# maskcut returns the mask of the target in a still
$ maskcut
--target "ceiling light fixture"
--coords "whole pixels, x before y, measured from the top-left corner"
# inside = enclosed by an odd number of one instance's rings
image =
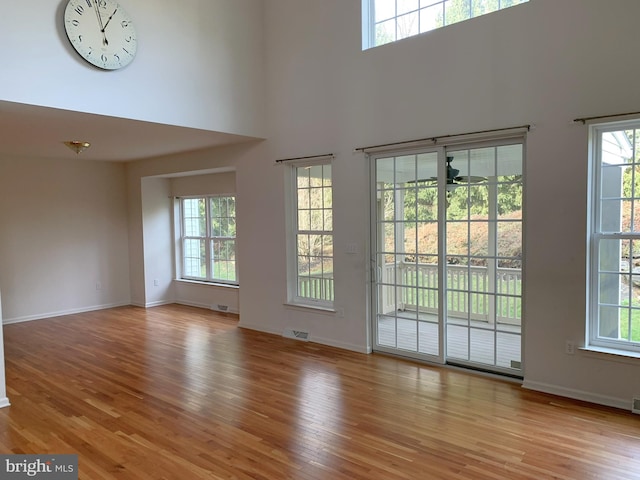
[[[79,141],[67,141],[63,142],[66,146],[78,154],[90,147],[91,144],[89,142]]]

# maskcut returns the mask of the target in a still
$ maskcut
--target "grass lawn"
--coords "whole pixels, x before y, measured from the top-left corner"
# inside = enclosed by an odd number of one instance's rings
[[[635,308],[632,312],[631,319],[632,323],[631,328],[631,341],[636,342],[640,342],[640,310],[635,310]],[[629,321],[628,317],[624,316],[620,320],[620,334],[622,339],[629,340]]]

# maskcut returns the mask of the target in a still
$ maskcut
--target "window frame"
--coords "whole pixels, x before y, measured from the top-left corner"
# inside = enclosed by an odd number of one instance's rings
[[[332,270],[332,280],[335,263],[335,253],[333,211],[334,213],[333,202],[333,155],[306,160],[293,161],[288,164],[286,172],[287,178],[287,199],[286,206],[287,228],[287,240],[286,244],[287,258],[287,303],[291,305],[330,311],[334,311],[335,294],[331,294],[332,299],[315,298],[301,295],[299,291],[300,276],[298,266],[298,235],[316,235],[331,236],[331,242],[334,249],[331,256]],[[331,230],[299,230],[298,214],[299,215],[297,173],[299,168],[309,168],[327,165],[331,167],[330,181],[331,195],[331,207],[330,207],[332,222]],[[327,210],[323,205],[323,210]],[[321,258],[329,258],[325,256]]]
[[[209,195],[202,195],[182,196],[178,199],[179,225],[179,254],[177,258],[180,272],[179,279],[189,281],[210,284],[217,284],[233,286],[238,286],[239,282],[237,253],[237,233],[233,236],[226,236],[214,235],[212,228],[212,199],[233,199],[234,207],[234,215],[225,218],[232,218],[237,227],[236,194],[211,194]],[[234,271],[235,279],[231,280],[214,276],[212,263],[215,259],[213,252],[213,245],[215,241],[233,242],[234,260]],[[205,247],[206,277],[186,275],[185,242],[191,239],[205,240]],[[185,230],[185,200],[204,200],[205,204],[205,235],[196,236],[192,235],[186,235]]]
[[[631,162],[627,164],[632,168],[640,168],[640,119],[624,120],[591,125],[589,133],[589,184],[588,217],[589,225],[588,236],[587,287],[587,302],[586,349],[610,351],[623,355],[640,356],[640,341],[636,342],[632,339],[626,340],[600,336],[600,316],[599,309],[602,304],[600,294],[600,275],[604,272],[614,273],[600,267],[601,261],[600,242],[609,240],[622,241],[627,240],[634,241],[640,244],[640,228],[636,228],[636,232],[612,231],[605,231],[601,228],[602,194],[603,135],[626,130],[636,130],[634,141],[631,145]],[[632,199],[640,196],[640,191],[636,192],[633,185]],[[622,274],[622,267],[620,266],[617,273]],[[620,203],[625,198],[621,194]],[[637,204],[640,209],[640,197]],[[618,308],[622,301],[618,300]],[[630,263],[629,268],[633,268]]]
[[[394,15],[377,22],[375,16],[375,4],[376,0],[362,0],[362,51],[398,41],[445,27],[450,25],[481,16],[493,13],[515,6],[530,2],[530,0],[513,0],[520,2],[513,5],[502,6],[502,0],[497,0],[499,6],[494,10],[474,15],[473,8],[473,3],[469,1],[469,17],[451,22],[447,22],[446,13],[447,4],[451,5],[451,0],[417,0],[417,8],[409,9],[398,14],[398,2],[402,0],[386,0],[394,3]],[[442,6],[442,25],[426,29],[422,29],[420,25],[422,14],[425,11],[438,5]],[[417,32],[398,37],[398,18],[411,14],[417,14],[418,22]],[[393,20],[395,30],[393,39],[376,45],[377,28],[376,25]]]

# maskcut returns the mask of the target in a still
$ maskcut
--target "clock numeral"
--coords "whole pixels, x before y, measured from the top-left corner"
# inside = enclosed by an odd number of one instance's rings
[[[126,37],[125,40],[128,44],[129,43],[133,40],[133,36],[129,35],[131,36]]]
[[[97,3],[99,8],[106,8],[107,4],[108,3],[104,0],[99,0]]]
[[[130,26],[131,22],[132,21],[129,21],[123,20],[121,23],[122,28],[124,29]]]
[[[74,10],[78,15],[82,15],[84,12],[84,7],[82,5],[78,5]]]
[[[102,62],[106,64],[108,59],[106,55],[104,54],[102,54],[101,57]]]
[[[78,39],[79,43],[82,43],[83,39],[82,40],[82,35],[78,35]]]
[[[88,8],[93,8],[93,7],[90,0],[86,0],[86,1]]]
[[[78,27],[79,25],[79,21],[76,19],[75,19],[71,21],[71,23],[73,26]]]

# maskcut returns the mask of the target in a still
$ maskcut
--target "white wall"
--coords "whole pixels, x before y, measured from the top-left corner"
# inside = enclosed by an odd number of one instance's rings
[[[216,195],[235,194],[236,190],[235,183],[235,172],[231,171],[216,173],[207,173],[192,175],[185,175],[171,178],[171,195],[177,197],[183,196],[208,195]]]
[[[262,0],[182,0],[178,2],[167,0],[127,0],[121,3],[135,22],[138,39],[138,53],[132,64],[121,70],[108,72],[92,67],[76,54],[66,36],[63,24],[63,14],[67,1],[34,0],[30,2],[5,2],[0,20],[0,32],[4,41],[0,42],[0,58],[4,59],[0,73],[0,100],[37,105],[257,137],[263,136],[264,128],[262,31]]]
[[[0,259],[0,289],[3,295],[3,315],[5,323],[126,304],[130,303],[127,213],[127,198],[125,170],[123,164],[99,162],[11,159],[0,159]]]

